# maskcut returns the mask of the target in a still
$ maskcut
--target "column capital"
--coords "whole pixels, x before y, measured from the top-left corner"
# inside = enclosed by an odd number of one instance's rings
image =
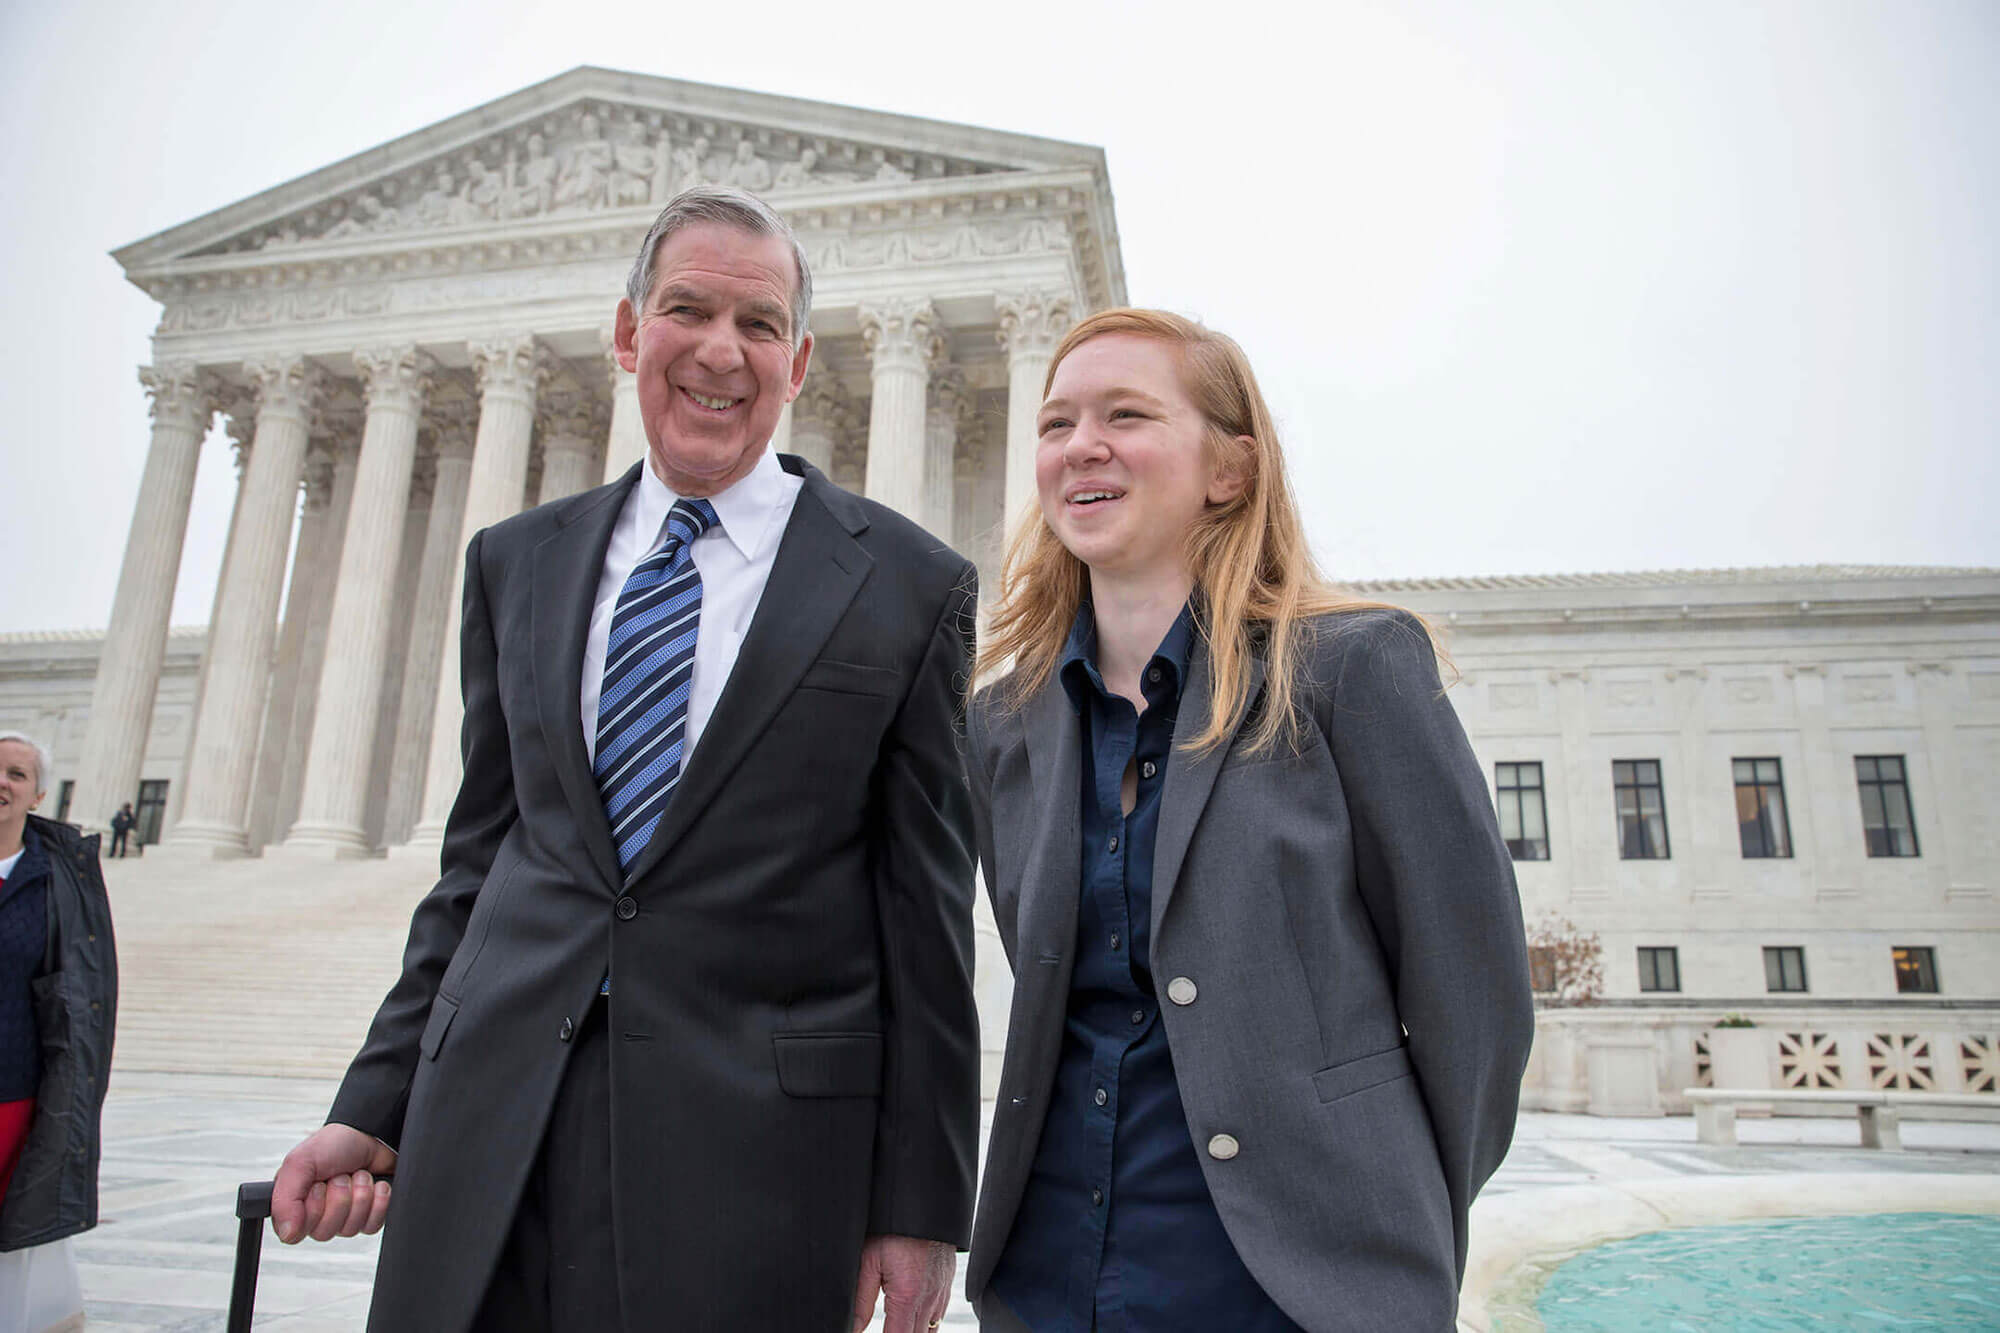
[[[482,402],[493,396],[513,397],[531,406],[554,368],[555,358],[529,333],[471,341],[469,348]]]
[[[949,361],[941,358],[934,366],[929,384],[929,411],[939,414],[961,430],[973,412],[974,396],[961,369]]]
[[[204,432],[222,396],[223,388],[217,377],[188,361],[171,361],[138,368],[138,377],[149,397],[149,412],[156,425],[173,425],[199,433]]]
[[[416,415],[421,413],[424,400],[430,389],[437,366],[435,360],[412,343],[356,350],[353,359],[365,386],[365,401],[369,411],[384,409]]]
[[[544,450],[584,451],[589,449],[608,424],[604,408],[597,398],[572,376],[564,373],[550,383],[538,400],[536,425]]]
[[[837,377],[826,371],[817,375],[809,374],[805,384],[793,405],[795,419],[813,420],[830,431],[842,432],[853,428],[856,423],[853,418],[854,404]]]
[[[294,420],[309,431],[313,428],[317,412],[324,399],[327,384],[324,372],[304,356],[278,356],[247,361],[244,367],[257,387],[259,421],[275,416]]]
[[[433,406],[429,419],[434,453],[439,460],[470,460],[474,450],[478,412],[476,401],[454,399]]]
[[[930,301],[911,298],[889,298],[864,304],[859,308],[859,320],[863,341],[871,356],[875,372],[903,370],[927,374],[931,365],[943,353],[943,340],[938,331],[940,322]]]
[[[1053,290],[1032,289],[1020,292],[999,294],[996,298],[997,339],[1012,358],[1027,354],[1049,355],[1073,322],[1073,304],[1068,295]]]

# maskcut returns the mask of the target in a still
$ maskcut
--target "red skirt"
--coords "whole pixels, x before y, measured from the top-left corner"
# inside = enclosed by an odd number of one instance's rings
[[[10,1181],[27,1138],[35,1104],[34,1098],[0,1103],[0,1202],[4,1202]]]

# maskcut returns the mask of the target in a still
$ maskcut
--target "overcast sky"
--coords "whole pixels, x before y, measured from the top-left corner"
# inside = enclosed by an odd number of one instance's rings
[[[2000,5],[1989,1],[1568,3],[882,4],[351,3],[307,11],[272,2],[0,3],[0,100],[9,150],[0,204],[0,442],[11,575],[0,581],[0,631],[105,624],[149,435],[137,376],[159,308],[124,280],[107,251],[583,63],[1096,143],[1107,150],[1131,299],[1195,314],[1244,343],[1274,404],[1321,561],[1350,578],[1818,563],[2000,565],[2000,62]],[[205,447],[173,621],[206,620],[234,481],[219,433]]]

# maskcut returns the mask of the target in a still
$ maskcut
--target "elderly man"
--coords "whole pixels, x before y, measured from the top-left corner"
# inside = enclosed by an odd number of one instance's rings
[[[971,565],[896,513],[837,489],[807,463],[768,449],[777,419],[808,373],[810,273],[788,226],[752,195],[708,186],[676,196],[647,234],[616,314],[615,355],[635,375],[650,457],[613,484],[515,516],[474,536],[466,557],[463,628],[464,776],[443,846],[441,879],[415,912],[403,967],[322,1128],[286,1156],[272,1215],[281,1240],[386,1229],[369,1326],[373,1330],[835,1330],[863,1323],[883,1293],[890,1333],[936,1326],[969,1225],[977,1112],[977,1022],[971,994],[971,820],[955,747],[976,593]]]

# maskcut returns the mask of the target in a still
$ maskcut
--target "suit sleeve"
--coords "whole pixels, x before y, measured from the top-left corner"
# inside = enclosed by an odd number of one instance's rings
[[[1399,612],[1359,614],[1325,633],[1319,657],[1333,668],[1321,696],[1322,720],[1339,771],[1354,832],[1356,878],[1393,977],[1399,1016],[1431,1119],[1454,1213],[1458,1266],[1465,1265],[1467,1209],[1509,1148],[1534,1025],[1524,930],[1513,870],[1480,769],[1455,712],[1442,693],[1430,638],[1413,616]]]
[[[506,720],[500,703],[496,646],[486,592],[482,530],[468,546],[462,616],[460,662],[464,714],[460,743],[464,775],[442,842],[440,878],[413,913],[400,976],[378,1010],[363,1045],[346,1075],[327,1119],[364,1130],[393,1147],[398,1146],[421,1040],[442,976],[462,938],[476,897],[517,814]]]
[[[947,1241],[962,1249],[969,1243],[978,1116],[979,1030],[972,986],[973,819],[959,752],[959,728],[969,676],[977,577],[968,563],[935,621],[919,668],[884,745],[877,771],[876,898],[884,965],[885,1061],[871,1188],[868,1232]]]

